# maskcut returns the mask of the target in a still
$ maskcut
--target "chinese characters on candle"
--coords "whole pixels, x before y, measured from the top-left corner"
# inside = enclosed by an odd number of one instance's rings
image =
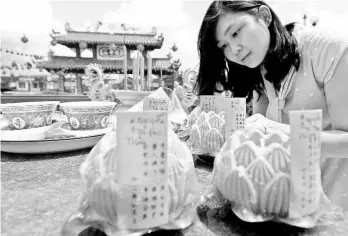
[[[155,98],[150,98],[148,97],[144,99],[143,109],[144,111],[148,110],[152,110],[167,111],[169,110],[169,101],[165,99]]]
[[[145,228],[154,227],[168,222],[167,161],[167,157],[168,143],[167,139],[168,129],[168,116],[167,112],[157,111],[146,111],[144,112],[123,112],[117,113],[118,122],[117,127],[117,138],[118,172],[118,176],[120,183],[132,186],[131,190],[128,194],[131,199],[131,203],[128,209],[128,216],[124,223],[130,228]],[[124,210],[126,206],[122,206]]]
[[[292,160],[291,175],[293,186],[292,200],[290,206],[290,213],[299,214],[299,216],[308,215],[316,211],[319,206],[321,182],[320,175],[321,138],[322,122],[322,114],[321,110],[306,110],[302,111],[291,111],[290,114],[291,140],[291,152]]]

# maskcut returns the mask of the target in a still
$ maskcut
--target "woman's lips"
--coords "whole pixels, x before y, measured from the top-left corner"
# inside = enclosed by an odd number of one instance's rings
[[[251,52],[250,52],[240,61],[244,62],[248,59],[251,54]]]

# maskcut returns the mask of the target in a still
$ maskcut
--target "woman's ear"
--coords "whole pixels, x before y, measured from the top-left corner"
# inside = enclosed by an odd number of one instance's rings
[[[272,15],[270,10],[267,6],[263,5],[259,7],[259,17],[265,22],[267,26],[271,26],[270,25],[272,21]]]

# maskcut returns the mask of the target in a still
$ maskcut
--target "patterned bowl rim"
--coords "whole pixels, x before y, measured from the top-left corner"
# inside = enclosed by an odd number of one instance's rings
[[[61,108],[65,108],[63,107],[70,108],[97,108],[104,107],[115,106],[118,104],[115,102],[97,101],[82,101],[78,102],[69,102],[61,103],[59,104]]]
[[[42,101],[38,102],[24,102],[14,103],[10,103],[0,104],[0,108],[5,107],[15,107],[30,106],[34,106],[32,107],[38,106],[55,105],[59,105],[60,103],[60,101]]]

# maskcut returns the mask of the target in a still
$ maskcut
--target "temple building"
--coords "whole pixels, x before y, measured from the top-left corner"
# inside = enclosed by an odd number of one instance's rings
[[[87,65],[92,64],[97,64],[101,66],[105,74],[123,76],[122,82],[124,90],[132,90],[139,91],[152,90],[153,86],[153,75],[158,76],[160,82],[164,75],[171,75],[178,71],[181,64],[179,60],[172,60],[170,56],[159,58],[151,58],[150,52],[156,49],[161,49],[164,39],[163,34],[157,35],[157,30],[154,26],[150,32],[141,32],[134,28],[121,24],[122,30],[115,30],[115,24],[103,25],[99,22],[97,27],[93,29],[73,29],[68,22],[65,26],[65,33],[55,32],[51,33],[51,45],[54,46],[58,44],[63,45],[75,51],[76,57],[59,56],[51,55],[48,60],[39,63],[38,66],[54,74],[59,74],[59,92],[65,92],[65,87],[66,75],[74,75],[76,83],[77,93],[83,93],[85,89],[83,87],[83,82],[84,71]],[[82,57],[81,55],[84,50],[89,50],[92,52],[90,57]]]
[[[1,58],[0,76],[1,86],[1,92],[11,92],[15,91],[24,92],[40,92],[50,88],[52,88],[52,84],[50,74],[45,70],[36,67],[36,63],[41,60],[42,60],[43,56],[41,56],[21,51],[17,48],[18,49],[10,49],[5,46],[4,49],[2,44],[0,48]]]

